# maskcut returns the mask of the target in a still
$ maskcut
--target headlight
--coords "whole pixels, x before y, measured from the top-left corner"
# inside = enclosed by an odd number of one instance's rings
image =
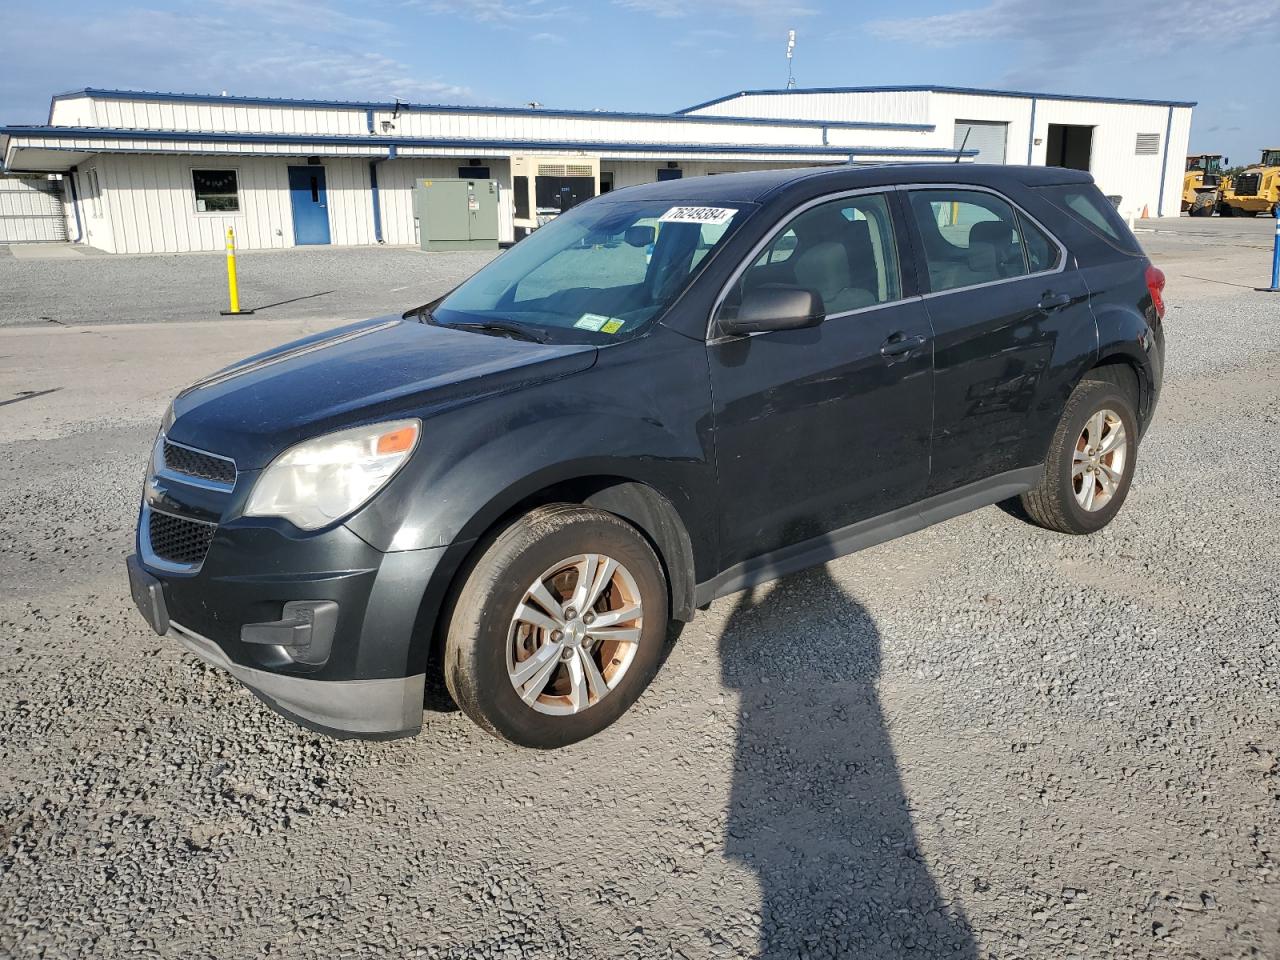
[[[420,431],[419,420],[403,420],[340,431],[297,444],[280,455],[265,469],[253,488],[245,513],[250,516],[278,516],[289,520],[301,529],[310,530],[324,526],[352,513],[375,495],[410,457],[416,445]]]

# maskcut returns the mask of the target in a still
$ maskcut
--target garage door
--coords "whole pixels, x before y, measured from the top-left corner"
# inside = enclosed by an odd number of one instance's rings
[[[968,137],[965,150],[978,150],[974,162],[1001,164],[1006,163],[1006,151],[1008,124],[1003,122],[956,120],[954,146],[958,150]]]
[[[62,186],[60,181],[11,177],[0,177],[0,243],[50,242],[67,240],[67,227],[62,202]]]

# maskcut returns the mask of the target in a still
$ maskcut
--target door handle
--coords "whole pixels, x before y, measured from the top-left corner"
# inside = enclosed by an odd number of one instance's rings
[[[1038,305],[1038,309],[1046,313],[1050,313],[1064,308],[1072,303],[1072,298],[1069,294],[1063,293],[1054,293],[1050,291],[1046,291],[1043,295]]]
[[[926,338],[920,335],[908,337],[903,332],[899,331],[890,335],[882,345],[880,349],[881,355],[888,359],[896,359],[907,355],[924,344]]]

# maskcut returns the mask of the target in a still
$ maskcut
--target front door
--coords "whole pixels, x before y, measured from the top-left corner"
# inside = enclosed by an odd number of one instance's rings
[[[820,293],[828,317],[818,327],[727,339],[714,336],[708,345],[721,505],[721,569],[792,547],[818,550],[833,531],[914,503],[922,496],[929,478],[929,444],[932,420],[932,331],[921,299],[904,295],[889,194],[863,193],[826,201],[799,214],[777,234],[732,286],[720,311],[731,311],[753,288],[764,285],[800,286]]]
[[[301,245],[330,244],[330,235],[324,167],[319,165],[288,168],[295,243]]]

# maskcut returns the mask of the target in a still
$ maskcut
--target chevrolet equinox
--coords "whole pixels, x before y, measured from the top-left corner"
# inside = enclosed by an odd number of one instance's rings
[[[613,192],[572,209],[516,245],[444,297],[408,313],[361,322],[256,355],[195,383],[173,399],[155,442],[128,569],[133,598],[153,629],[228,671],[285,716],[335,736],[393,737],[421,728],[427,673],[441,674],[454,701],[484,729],[517,744],[548,749],[589,737],[620,717],[654,676],[672,619],[683,621],[717,598],[984,506],[1018,497],[1030,520],[1064,534],[1089,534],[1110,522],[1123,505],[1163,379],[1163,278],[1087,174],[1053,168],[945,164],[779,170],[662,182]]]

